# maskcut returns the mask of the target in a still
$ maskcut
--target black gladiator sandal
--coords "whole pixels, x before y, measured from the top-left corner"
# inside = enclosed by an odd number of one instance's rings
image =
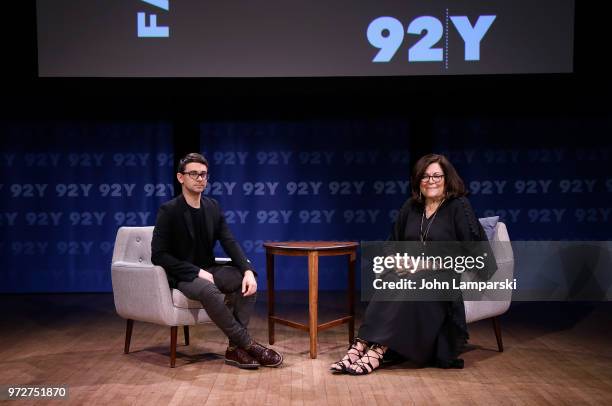
[[[334,363],[330,366],[330,370],[336,373],[346,373],[348,367],[356,361],[363,357],[368,348],[368,342],[357,337],[355,337],[352,342],[349,346],[346,354],[341,360]],[[361,351],[357,348],[357,343],[361,343],[363,346],[365,350]],[[354,359],[350,356],[354,356]]]
[[[356,361],[352,364],[353,368],[347,367],[346,370],[349,374],[354,375],[366,375],[371,373],[375,370],[382,366],[383,362],[384,355],[387,349],[383,350],[381,345],[377,344],[373,344],[365,353],[360,359]],[[376,366],[372,365],[371,360],[378,360],[378,365]],[[368,352],[371,350],[376,355],[368,355]],[[358,367],[361,369],[358,371],[353,367]]]

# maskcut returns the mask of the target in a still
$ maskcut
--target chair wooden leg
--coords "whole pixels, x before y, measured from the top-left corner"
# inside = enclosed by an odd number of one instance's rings
[[[187,347],[190,343],[189,338],[189,326],[185,325],[183,331],[184,329],[184,336],[185,344]]]
[[[499,352],[504,352],[502,338],[499,320],[497,316],[492,318],[493,326],[496,337]]]
[[[129,353],[131,339],[133,327],[133,323],[134,321],[130,319],[127,319],[125,340],[124,351],[125,354]]]
[[[171,334],[170,355],[170,367],[173,368],[175,367],[176,355],[177,336],[178,328],[177,326],[172,326],[171,329]]]

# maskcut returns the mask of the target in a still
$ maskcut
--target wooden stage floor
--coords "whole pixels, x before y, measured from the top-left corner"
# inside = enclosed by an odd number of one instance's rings
[[[320,333],[318,359],[309,359],[307,333],[277,325],[275,348],[285,354],[284,366],[275,369],[261,368],[256,371],[240,370],[224,364],[222,356],[227,341],[213,324],[191,327],[191,344],[184,347],[180,328],[177,367],[169,369],[169,328],[135,322],[130,355],[123,355],[125,321],[116,315],[111,294],[66,294],[62,295],[0,295],[0,385],[69,385],[69,400],[47,402],[51,404],[228,405],[411,405],[454,404],[458,405],[567,404],[612,404],[612,303],[516,303],[501,320],[505,352],[497,353],[495,337],[489,320],[470,325],[470,346],[463,356],[466,366],[464,370],[417,369],[404,364],[380,370],[371,375],[358,377],[330,374],[328,365],[341,357],[346,348],[347,338],[345,325]],[[277,308],[281,315],[304,321],[307,310],[305,292],[278,293]],[[345,300],[343,293],[321,292],[319,313],[322,322],[338,315]],[[257,340],[266,343],[267,331],[265,294],[261,294],[250,330]],[[6,404],[32,404],[28,402],[10,401]],[[364,313],[362,304],[358,308],[358,316]]]

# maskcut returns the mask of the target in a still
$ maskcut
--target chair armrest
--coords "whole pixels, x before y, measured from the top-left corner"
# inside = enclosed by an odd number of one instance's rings
[[[171,325],[173,306],[170,289],[165,271],[161,267],[147,264],[118,261],[112,264],[111,272],[114,300],[117,312],[122,318],[145,321],[163,325]]]

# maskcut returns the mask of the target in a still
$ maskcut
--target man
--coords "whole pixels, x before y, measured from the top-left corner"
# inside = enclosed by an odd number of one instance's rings
[[[171,286],[176,288],[189,298],[200,301],[211,319],[229,338],[229,343],[225,356],[225,363],[241,368],[254,369],[263,366],[275,367],[281,364],[283,359],[280,353],[254,342],[246,328],[254,308],[257,286],[254,271],[228,227],[217,201],[201,195],[205,188],[208,178],[208,161],[199,153],[190,153],[180,160],[177,172],[177,178],[182,187],[181,195],[162,205],[159,209],[152,239],[152,262],[164,268]],[[230,264],[221,266],[215,263],[213,248],[217,239],[231,260]]]

